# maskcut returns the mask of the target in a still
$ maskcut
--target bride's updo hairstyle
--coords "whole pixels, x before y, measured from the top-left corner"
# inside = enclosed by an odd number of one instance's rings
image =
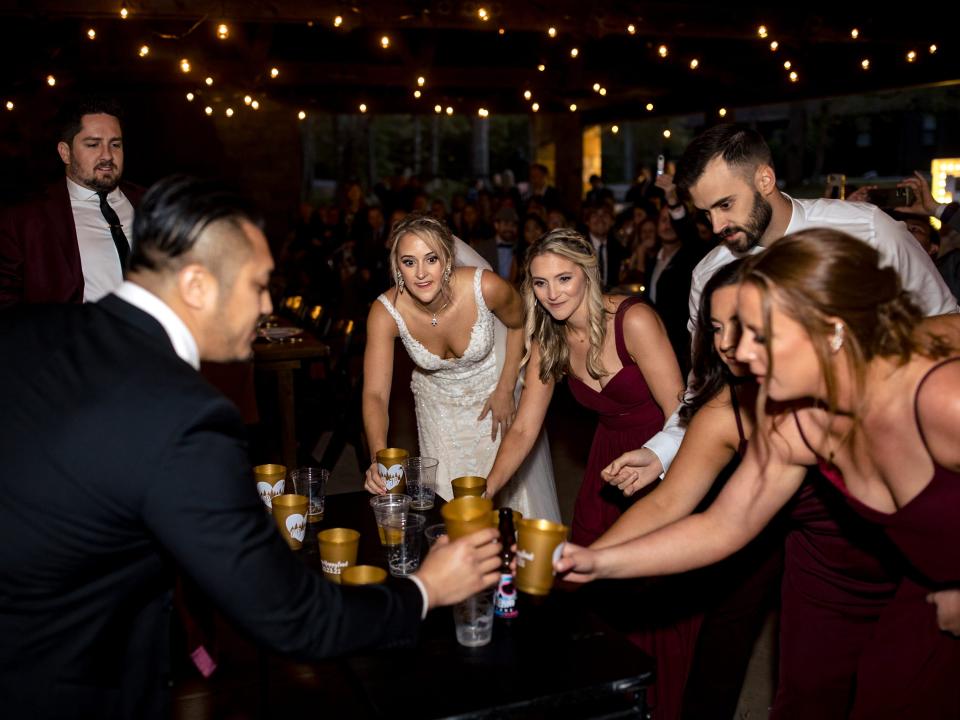
[[[590,346],[586,357],[586,368],[591,378],[598,379],[605,374],[601,359],[606,330],[606,312],[604,308],[596,254],[591,243],[573,229],[559,228],[543,234],[527,251],[524,278],[521,289],[525,310],[525,355],[521,363],[521,368],[525,367],[530,357],[531,344],[535,341],[539,344],[540,360],[540,381],[546,383],[551,379],[558,380],[566,373],[569,359],[569,348],[565,335],[565,323],[558,321],[539,303],[534,292],[530,269],[533,260],[537,257],[551,253],[573,262],[583,273],[587,282],[586,298],[588,314]]]
[[[914,332],[924,316],[911,294],[902,287],[899,275],[892,267],[880,267],[880,255],[874,248],[847,234],[832,229],[818,228],[795,233],[776,240],[768,249],[745,262],[742,282],[753,286],[760,292],[769,375],[773,373],[771,312],[772,304],[803,327],[812,342],[825,383],[829,413],[837,413],[838,380],[831,358],[835,352],[830,342],[837,331],[834,324],[837,320],[843,323],[841,352],[846,354],[857,398],[863,398],[867,365],[875,357],[893,358],[898,365],[906,363],[914,353],[934,358],[948,354],[948,347],[940,337]],[[766,401],[765,383],[759,401]],[[847,408],[855,413],[858,408]]]
[[[446,223],[425,212],[416,212],[408,215],[402,220],[396,223],[391,230],[389,263],[393,281],[396,285],[400,276],[400,264],[398,254],[399,240],[408,234],[413,234],[424,242],[438,257],[445,270],[445,280],[442,284],[440,290],[444,297],[449,301],[449,279],[452,274],[455,253],[453,236]]]

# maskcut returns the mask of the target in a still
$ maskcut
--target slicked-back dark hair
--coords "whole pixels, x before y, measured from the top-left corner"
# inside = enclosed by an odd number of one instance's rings
[[[68,103],[62,107],[57,116],[58,140],[71,145],[75,137],[82,129],[82,116],[93,114],[106,114],[117,118],[122,128],[124,119],[123,110],[119,103],[110,98],[98,96],[86,96]]]
[[[764,164],[773,167],[772,156],[765,140],[758,132],[744,125],[732,124],[719,124],[698,135],[688,146],[677,164],[674,180],[679,189],[687,190],[699,181],[710,161],[719,156],[732,168],[751,172],[757,165]]]
[[[200,179],[184,175],[174,175],[159,181],[150,188],[137,209],[133,226],[133,239],[129,267],[129,271],[144,270],[157,271],[177,268],[193,249],[204,230],[212,224],[221,221],[231,221],[238,227],[244,219],[260,227],[261,222],[251,203],[219,181]]]

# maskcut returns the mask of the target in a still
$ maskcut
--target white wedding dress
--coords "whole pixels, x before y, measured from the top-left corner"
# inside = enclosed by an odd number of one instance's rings
[[[505,342],[498,342],[498,324],[505,332],[505,327],[486,306],[481,289],[482,268],[476,268],[473,283],[477,314],[468,345],[461,358],[442,359],[428,350],[410,334],[402,317],[385,294],[377,297],[397,323],[401,340],[416,366],[411,381],[418,426],[420,455],[438,458],[437,493],[447,500],[452,498],[451,479],[473,474],[486,477],[492,467],[501,439],[491,440],[491,418],[477,421],[484,404],[496,386],[502,365]],[[518,472],[497,495],[497,504],[518,510],[526,517],[561,521],[549,448],[545,435],[542,431],[537,442]],[[458,261],[463,262],[462,252],[458,243]]]

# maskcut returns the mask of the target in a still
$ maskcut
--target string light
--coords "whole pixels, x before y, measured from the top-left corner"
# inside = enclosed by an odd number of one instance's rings
[[[229,118],[233,116],[234,112],[234,110],[233,109],[228,107],[225,111],[225,115]]]
[[[415,90],[413,94],[416,99],[418,99],[420,98],[422,94],[420,90],[418,89],[416,90]]]
[[[663,131],[663,137],[667,139],[669,139],[670,138],[672,133],[669,129],[667,129]]]
[[[89,28],[91,29],[88,29],[86,34],[87,36],[90,40],[94,40],[96,37],[96,30],[93,28]]]
[[[272,67],[270,70],[270,76],[271,78],[276,79],[279,75],[279,69],[276,67]]]
[[[861,61],[861,66],[863,70],[868,70],[870,66],[870,60],[866,58]]]
[[[343,17],[339,15],[338,15],[334,18],[333,23],[334,27],[338,28],[342,26],[343,22]]]
[[[907,53],[906,58],[907,62],[910,63],[914,62],[916,59],[917,55],[915,51],[912,50]]]
[[[601,87],[599,91],[599,93],[601,96],[605,96],[607,93],[607,91],[605,87]]]
[[[422,88],[425,84],[425,77],[421,76],[419,76],[416,81],[418,86]]]
[[[217,27],[216,31],[218,39],[223,40],[227,39],[229,35],[229,27],[224,23],[220,23]]]
[[[46,81],[47,85],[51,87],[52,87],[56,85],[56,78],[52,74],[47,76]]]
[[[852,30],[851,28],[850,34],[852,39],[858,39],[859,35],[859,31],[857,28],[853,28]]]
[[[381,37],[380,42],[382,48],[385,49],[389,48],[390,44],[390,40],[389,36],[385,35]]]
[[[179,63],[181,71],[184,73],[189,73],[191,70],[191,66],[189,60],[186,58],[182,58]]]
[[[129,12],[124,2],[121,6],[121,8],[119,12],[121,19],[127,19],[129,15]]]
[[[480,7],[477,12],[478,12],[478,16],[480,20],[485,22],[489,20],[489,14],[485,7]]]
[[[648,112],[652,112],[654,109],[654,104],[652,103],[648,103],[645,107],[645,108]]]
[[[498,30],[498,34],[501,36],[505,35],[505,28],[501,27]]]
[[[666,58],[668,54],[668,49],[666,45],[660,45],[658,49],[658,53],[661,58]]]
[[[627,27],[627,31],[630,35],[634,35],[636,32],[636,28],[634,24],[629,24]]]
[[[524,99],[528,101],[532,98],[532,93],[530,90],[526,90],[523,94]]]
[[[187,101],[192,102],[195,98],[195,97],[194,93],[190,92],[188,92],[185,97],[186,97]]]
[[[556,28],[552,26],[548,28],[547,33],[549,37],[554,38],[556,37],[557,33],[557,32]]]
[[[783,65],[784,69],[789,70],[790,70],[792,66],[792,62],[788,60],[783,63]]]
[[[257,100],[253,100],[251,103],[251,108],[254,110],[258,110],[260,106],[259,102]]]
[[[6,110],[10,111],[14,110],[15,106],[13,102],[8,100],[5,104]]]
[[[361,103],[358,108],[361,114],[362,113],[366,113],[367,111],[367,106],[365,103]]]
[[[448,116],[452,116],[453,112],[453,108],[450,106],[449,105],[446,109],[446,113]]]
[[[793,71],[789,73],[789,78],[791,82],[797,82],[799,78],[797,72]]]
[[[213,108],[210,106],[206,106],[204,110],[204,111],[206,115],[211,116],[213,112]]]
[[[301,119],[301,121],[306,119],[307,115],[305,111],[301,110],[302,111],[299,111],[297,116],[300,121]]]
[[[244,97],[244,104],[248,106],[250,106],[252,102],[252,98],[249,94]]]
[[[438,104],[434,106],[435,113],[440,114],[442,111],[442,106]]]
[[[757,30],[758,35],[761,39],[765,39],[768,35],[768,31],[766,25],[760,25]]]
[[[206,77],[204,83],[208,86],[212,86],[213,84],[213,78],[208,76],[209,77]]]
[[[575,103],[571,103],[569,107],[569,110],[572,112],[576,112],[577,110],[577,106]]]
[[[537,70],[540,72],[544,72],[546,68],[545,64],[542,63],[537,66]]]
[[[718,111],[718,115],[722,118],[726,117],[727,113],[727,112],[726,108],[721,107]]]
[[[599,92],[601,85],[598,83],[594,83],[592,87],[592,88],[594,92]]]
[[[140,58],[145,57],[149,54],[150,50],[149,46],[145,45],[142,45],[139,50],[139,54]]]
[[[531,105],[531,110],[535,113],[539,111],[540,107],[539,103],[535,102]]]
[[[482,118],[487,118],[489,115],[489,111],[485,108],[479,108],[478,111],[478,116]]]
[[[930,45],[929,50],[930,54],[935,54],[937,51],[937,45],[934,44]]]
[[[692,70],[696,70],[699,66],[699,60],[695,58],[690,61],[690,69]]]
[[[779,49],[779,45],[778,41],[772,41],[769,46],[771,51],[775,52]]]
[[[611,133],[614,134],[618,134],[619,132],[619,127],[618,125],[615,125],[611,126]]]
[[[579,51],[577,47],[573,47],[572,49],[571,47],[570,54],[571,58],[575,58],[579,56]]]

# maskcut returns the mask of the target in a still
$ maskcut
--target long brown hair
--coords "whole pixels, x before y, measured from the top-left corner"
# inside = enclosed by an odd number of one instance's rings
[[[586,359],[586,370],[592,378],[597,379],[606,374],[601,359],[606,331],[606,312],[604,308],[596,254],[591,243],[573,229],[559,228],[542,235],[527,251],[524,278],[521,288],[525,309],[525,355],[521,362],[522,369],[529,361],[532,342],[537,341],[540,351],[540,381],[546,384],[550,379],[559,380],[566,373],[569,361],[569,348],[565,335],[565,323],[556,320],[544,309],[535,296],[530,270],[534,258],[549,253],[555,254],[576,264],[584,274],[587,284],[586,299],[590,341]]]
[[[841,352],[846,353],[857,398],[863,398],[868,363],[875,357],[892,358],[899,366],[907,363],[915,353],[932,358],[943,357],[950,352],[945,340],[928,333],[919,335],[913,331],[924,315],[909,292],[903,289],[898,272],[893,268],[880,266],[881,258],[876,249],[847,234],[827,228],[816,228],[788,235],[774,242],[770,248],[746,261],[742,281],[755,287],[761,294],[768,376],[773,374],[771,311],[774,300],[779,309],[802,326],[812,342],[826,389],[827,410],[832,416],[838,412],[838,380],[830,360],[835,351],[830,347],[830,338],[835,333],[834,317],[844,324]],[[767,385],[763,384],[758,400],[758,417],[763,417]],[[859,408],[846,409],[858,418]]]

